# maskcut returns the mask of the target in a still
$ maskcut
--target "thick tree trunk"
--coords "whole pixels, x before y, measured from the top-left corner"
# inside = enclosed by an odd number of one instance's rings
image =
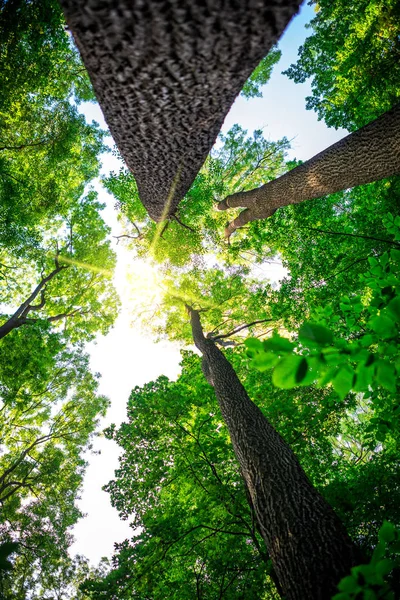
[[[217,206],[221,210],[237,207],[248,208],[229,224],[226,230],[227,238],[237,229],[254,220],[268,218],[280,207],[301,202],[378,180],[400,173],[400,104],[358,131],[352,133],[306,162],[277,179],[250,191],[236,193],[228,197]]]
[[[311,484],[290,448],[271,425],[260,410],[250,399],[229,362],[212,341],[204,337],[198,312],[189,307],[194,342],[203,355],[203,370],[208,380],[215,390],[222,414],[229,431],[234,450],[247,486],[260,528],[285,598],[289,600],[327,600],[335,593],[337,585],[341,578],[350,572],[351,567],[360,562],[361,557],[333,510]]]
[[[297,12],[302,0],[144,0],[61,0],[65,15],[93,84],[94,89],[108,125],[120,152],[136,179],[140,197],[151,218],[159,222],[174,214],[180,201],[187,192],[213,145],[227,113],[246,80],[282,34],[291,17]]]

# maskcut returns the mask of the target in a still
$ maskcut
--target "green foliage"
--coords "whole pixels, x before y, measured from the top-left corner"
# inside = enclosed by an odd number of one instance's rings
[[[400,568],[400,531],[391,523],[384,521],[379,531],[379,540],[373,552],[371,559],[369,563],[353,567],[351,571],[351,575],[347,576],[340,581],[338,588],[340,592],[333,597],[332,600],[350,600],[354,599],[375,600],[379,599],[394,600],[395,596],[387,580],[394,568]]]
[[[59,4],[53,0],[37,2],[9,0],[0,4],[1,63],[0,86],[2,91],[0,103],[0,244],[19,252],[24,246],[37,244],[43,237],[43,232],[55,216],[70,209],[84,192],[85,185],[99,173],[98,155],[105,150],[103,140],[104,134],[96,124],[88,125],[75,106],[81,100],[94,99],[87,74],[65,28],[63,15]]]
[[[53,220],[52,227],[47,230],[45,239],[40,246],[24,248],[24,254],[19,258],[4,250],[0,255],[2,260],[0,275],[0,289],[4,305],[11,309],[7,315],[3,313],[0,324],[4,326],[18,307],[23,305],[38,286],[53,273],[53,277],[47,281],[35,298],[31,299],[23,328],[40,322],[52,324],[53,329],[59,330],[62,325],[64,337],[74,341],[91,339],[98,330],[105,334],[114,321],[119,305],[119,301],[111,281],[115,264],[115,254],[111,248],[107,236],[110,230],[105,224],[100,214],[103,205],[99,203],[95,192],[90,192],[65,214],[65,218],[59,217]]]
[[[239,125],[234,125],[225,136],[221,134],[215,146],[188,192],[181,202],[177,214],[164,223],[156,224],[150,220],[139,199],[137,187],[133,177],[126,169],[122,169],[119,174],[113,173],[103,180],[104,187],[117,199],[116,207],[120,210],[127,234],[135,241],[130,242],[139,256],[150,256],[158,262],[168,262],[175,266],[182,267],[193,261],[197,265],[204,265],[208,254],[226,254],[226,245],[221,234],[226,223],[226,216],[215,208],[215,203],[232,193],[251,189],[277,177],[284,172],[285,153],[289,146],[288,140],[284,138],[276,142],[271,142],[264,138],[261,130],[255,131],[251,137]]]
[[[343,296],[340,304],[341,316],[333,313],[332,307],[328,305],[314,312],[321,322],[305,322],[299,330],[296,344],[289,343],[286,339],[276,335],[262,343],[257,340],[251,340],[247,343],[250,355],[256,368],[263,369],[274,367],[273,378],[274,384],[280,387],[289,388],[299,385],[315,384],[322,387],[330,382],[342,400],[351,390],[364,393],[364,397],[369,397],[371,388],[382,386],[390,392],[395,393],[400,368],[398,338],[400,319],[400,281],[398,277],[400,265],[400,250],[394,248],[378,258],[369,257],[370,269],[363,277],[369,291],[368,298]],[[395,241],[400,240],[400,217],[387,216],[390,231],[395,232]],[[347,338],[335,338],[333,333],[325,324],[336,324],[341,327]],[[397,414],[395,405],[393,409]]]
[[[161,337],[167,334],[169,339],[192,343],[192,335],[187,313],[186,304],[202,311],[203,325],[213,339],[222,340],[227,337],[228,341],[243,338],[243,328],[238,325],[250,323],[250,331],[258,332],[258,325],[264,330],[272,319],[268,305],[268,299],[272,292],[269,282],[256,279],[249,274],[248,270],[242,267],[231,267],[228,272],[215,265],[206,269],[194,268],[190,271],[181,273],[174,269],[166,270],[163,280],[163,293],[158,307],[153,307],[153,317],[148,326]]]
[[[316,15],[308,26],[312,29],[312,33],[300,48],[298,62],[290,66],[285,73],[297,83],[304,82],[307,78],[312,77],[312,96],[306,98],[306,107],[317,111],[319,119],[324,119],[328,126],[344,127],[350,130],[357,129],[373,120],[391,108],[399,99],[399,81],[400,75],[399,58],[400,48],[399,41],[400,15],[397,0],[360,0],[352,1],[310,0],[309,5],[316,5]]]
[[[83,454],[89,448],[100,416],[104,416],[109,401],[97,393],[98,382],[88,369],[89,358],[79,349],[66,349],[54,335],[47,340],[53,344],[51,359],[35,355],[36,362],[43,361],[42,370],[38,370],[38,363],[32,370],[29,359],[33,349],[27,348],[27,369],[21,369],[13,362],[9,366],[7,349],[14,336],[5,339],[6,347],[1,346],[0,362],[1,376],[1,407],[0,440],[2,451],[0,459],[0,541],[18,541],[19,548],[15,558],[12,578],[5,577],[1,590],[6,598],[26,598],[22,593],[33,593],[39,585],[44,586],[47,578],[59,561],[66,557],[71,541],[70,529],[82,515],[76,504],[86,465]],[[14,333],[23,334],[26,343],[34,329],[27,328]]]
[[[0,110],[9,110],[12,102],[31,93],[36,95],[40,92],[56,100],[64,100],[70,96],[79,101],[95,100],[88,75],[81,62],[78,51],[72,42],[71,37],[67,31],[63,14],[59,3],[54,0],[41,0],[41,2],[31,2],[27,0],[2,0],[0,4],[1,58],[2,67],[0,75],[0,85],[2,92],[0,103]]]
[[[262,92],[260,91],[260,87],[267,84],[271,76],[272,70],[276,63],[278,63],[282,54],[280,50],[271,50],[265,58],[260,63],[246,82],[242,90],[241,95],[248,99],[256,97],[262,97]]]
[[[114,568],[104,579],[93,578],[82,587],[93,598],[129,598],[139,596],[186,598],[196,597],[196,587],[205,598],[213,598],[224,589],[222,598],[277,598],[268,576],[270,564],[256,526],[225,426],[220,417],[213,390],[204,378],[199,357],[186,351],[183,355],[182,372],[176,382],[169,381],[164,377],[132,391],[128,404],[127,421],[119,427],[111,426],[106,435],[118,443],[122,451],[120,465],[115,477],[106,487],[122,518],[128,519],[133,528],[139,527],[130,541],[119,544],[113,560]],[[318,484],[324,480],[324,466],[333,460],[332,449],[325,435],[337,431],[343,407],[338,408],[325,390],[314,390],[306,399],[296,391],[276,390],[264,375],[248,370],[243,352],[238,349],[229,350],[229,358],[252,396],[287,441],[292,444],[307,470]],[[315,453],[314,459],[308,448],[312,439]]]
[[[54,0],[0,0],[0,89],[0,294],[1,298],[0,387],[0,551],[19,546],[13,558],[13,570],[0,571],[0,595],[3,600],[38,600],[44,598],[84,598],[76,590],[78,583],[92,571],[84,560],[69,558],[68,550],[72,542],[71,529],[82,515],[76,504],[86,465],[84,453],[89,450],[100,416],[104,416],[109,401],[97,393],[98,379],[91,374],[82,345],[98,332],[106,333],[115,319],[119,303],[111,281],[115,264],[115,255],[107,238],[109,231],[101,216],[102,206],[88,185],[100,172],[99,154],[105,150],[104,133],[96,123],[88,125],[77,109],[78,103],[95,99],[88,76],[66,27],[60,4]]]

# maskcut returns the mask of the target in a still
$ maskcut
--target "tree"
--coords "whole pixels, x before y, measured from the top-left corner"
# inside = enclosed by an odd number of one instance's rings
[[[100,416],[104,416],[109,400],[97,394],[98,378],[89,373],[88,356],[79,349],[66,349],[58,333],[47,341],[53,345],[52,364],[33,373],[28,359],[24,369],[16,369],[9,351],[12,334],[5,339],[0,348],[1,390],[1,409],[0,442],[2,451],[0,463],[0,541],[11,539],[19,543],[11,578],[6,578],[2,592],[6,598],[25,599],[27,593],[32,594],[41,586],[46,588],[46,578],[61,561],[67,558],[72,539],[70,529],[82,515],[76,504],[86,465],[83,453],[89,449]],[[13,333],[23,338],[21,342],[28,341],[32,331],[21,328]],[[36,355],[36,362],[47,358]]]
[[[136,179],[140,198],[153,220],[160,221],[175,214],[179,202],[189,189],[213,145],[229,108],[251,74],[283,32],[290,19],[298,10],[300,0],[281,1],[264,7],[251,2],[229,3],[216,2],[201,8],[196,2],[188,2],[184,9],[174,0],[160,12],[158,3],[146,3],[146,9],[131,10],[130,4],[122,0],[117,4],[110,2],[87,14],[79,1],[63,0],[67,22],[75,38],[111,132],[123,157]]]
[[[80,101],[94,99],[88,77],[65,29],[63,15],[57,2],[51,0],[35,3],[23,0],[0,2],[0,29],[2,41],[1,56],[3,67],[0,76],[1,97],[0,104],[0,244],[17,253],[26,245],[41,244],[48,221],[71,208],[83,194],[85,186],[99,173],[99,153],[105,150],[103,133],[95,123],[89,125],[76,109]]]
[[[141,528],[134,532],[133,539],[120,545],[113,559],[113,570],[103,580],[93,578],[83,587],[97,598],[130,598],[135,594],[160,599],[166,595],[172,598],[198,597],[203,598],[276,598],[276,593],[268,575],[271,571],[271,563],[258,530],[254,513],[247,500],[245,487],[211,387],[204,378],[199,357],[191,352],[184,352],[181,373],[177,381],[169,381],[164,377],[133,390],[128,402],[127,420],[120,426],[108,428],[106,434],[121,447],[121,461],[114,478],[106,487],[111,496],[111,500],[123,519],[129,519],[132,528]],[[330,475],[327,468],[337,457],[327,437],[340,431],[340,419],[353,404],[353,398],[339,405],[328,390],[289,391],[274,388],[269,377],[248,368],[245,353],[236,347],[228,350],[229,357],[264,413],[294,449],[315,485],[324,486]]]
[[[40,248],[24,248],[24,255],[17,261],[3,251],[3,302],[8,306],[17,304],[18,308],[12,312],[11,316],[3,315],[3,322],[0,326],[0,339],[17,328],[34,324],[43,321],[58,327],[64,324],[64,335],[71,340],[91,339],[96,331],[106,332],[114,321],[118,307],[118,298],[110,281],[112,276],[115,262],[115,254],[110,247],[110,243],[106,238],[109,230],[99,213],[102,207],[94,192],[90,192],[63,217],[52,221],[52,229],[47,231],[45,243]]]
[[[203,371],[208,381],[214,388],[224,420],[227,425],[234,450],[252,503],[262,536],[265,542],[283,593],[288,598],[321,598],[328,593],[333,593],[338,582],[361,558],[356,548],[349,539],[343,526],[331,508],[310,483],[292,451],[269,423],[257,406],[251,401],[231,365],[212,340],[206,338],[202,329],[198,311],[188,306],[191,322],[194,342],[203,355]],[[316,546],[319,551],[319,560],[315,561],[312,550]]]
[[[285,74],[297,83],[301,83],[312,76],[312,96],[306,97],[306,107],[317,111],[319,119],[324,119],[328,126],[341,127],[354,130],[365,125],[378,117],[397,103],[399,99],[399,62],[400,48],[398,34],[400,24],[397,3],[392,0],[360,0],[350,4],[344,0],[333,3],[328,0],[310,0],[309,5],[314,4],[316,15],[307,26],[313,32],[299,49],[299,59],[286,70]]]
[[[262,130],[254,131],[252,137],[238,125],[234,125],[225,135],[220,134],[217,143],[211,152],[188,192],[182,200],[176,213],[165,222],[156,225],[149,217],[140,201],[138,190],[134,177],[124,167],[118,174],[114,173],[103,179],[103,184],[108,191],[114,195],[121,220],[124,224],[125,232],[121,237],[133,247],[139,256],[150,256],[158,262],[168,262],[179,267],[192,262],[199,265],[204,264],[204,257],[208,254],[215,254],[226,260],[227,248],[221,237],[220,232],[225,223],[225,217],[215,210],[215,201],[235,192],[251,189],[267,180],[272,180],[284,173],[286,168],[285,160],[286,152],[289,148],[289,142],[286,138],[276,141],[270,141],[264,137]],[[236,256],[236,262],[240,262],[240,258]]]
[[[400,134],[400,105],[397,105],[378,119],[346,137],[319,154],[277,179],[251,191],[235,193],[218,204],[220,210],[238,207],[247,207],[244,211],[227,226],[226,233],[228,237],[238,228],[255,219],[268,218],[280,207],[331,194],[338,191],[385,178],[397,174],[400,170],[399,138]]]

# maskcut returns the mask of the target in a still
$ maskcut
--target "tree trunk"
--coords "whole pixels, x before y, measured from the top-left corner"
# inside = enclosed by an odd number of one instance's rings
[[[59,273],[68,267],[68,265],[64,265],[60,266],[58,260],[58,254],[55,260],[56,264],[56,268],[48,275],[42,279],[27,299],[27,300],[23,302],[15,312],[4,324],[0,326],[0,339],[3,338],[13,330],[18,328],[26,324],[35,322],[37,320],[27,318],[27,316],[30,312],[39,310],[45,306],[45,300],[44,291],[47,284]],[[38,305],[32,305],[31,303],[37,298],[40,293],[42,299]],[[56,320],[51,318],[48,320]]]
[[[182,0],[61,0],[66,18],[92,82],[98,100],[117,146],[137,182],[140,199],[153,220],[162,221],[175,214],[179,202],[189,189],[212,147],[230,107],[249,76],[278,40],[291,18],[298,10],[302,0],[214,0],[208,1]]]
[[[313,487],[290,448],[270,424],[261,411],[250,399],[230,363],[212,341],[204,336],[198,312],[189,307],[194,342],[203,355],[203,370],[210,384],[214,387],[223,417],[228,428],[235,453],[248,489],[258,522],[284,596],[288,600],[327,600],[337,591],[336,587],[342,577],[349,573],[352,566],[361,562],[361,557],[356,547],[349,538],[342,524],[330,506]]]
[[[400,103],[376,120],[357,131],[352,133],[306,162],[277,179],[250,191],[236,193],[228,197],[217,206],[221,210],[237,207],[248,208],[229,224],[226,230],[227,238],[238,228],[253,220],[268,218],[280,207],[317,198],[343,190],[382,179],[400,173]]]

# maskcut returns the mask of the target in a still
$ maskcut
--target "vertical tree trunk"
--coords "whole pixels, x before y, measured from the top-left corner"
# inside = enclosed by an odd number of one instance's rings
[[[298,203],[385,178],[400,173],[400,103],[376,120],[332,145],[306,162],[273,181],[255,189],[234,194],[228,197],[217,206],[221,210],[237,207],[248,207],[228,225],[226,232],[227,236],[250,221],[269,217],[280,207]]]
[[[208,380],[215,390],[222,414],[229,431],[234,450],[250,494],[262,536],[265,542],[286,600],[327,600],[335,593],[337,585],[341,578],[350,572],[351,567],[360,562],[361,557],[356,547],[349,538],[342,524],[330,506],[313,487],[290,448],[270,424],[261,411],[250,399],[230,363],[212,341],[204,336],[198,312],[189,307],[194,342],[203,355],[203,370]]]

